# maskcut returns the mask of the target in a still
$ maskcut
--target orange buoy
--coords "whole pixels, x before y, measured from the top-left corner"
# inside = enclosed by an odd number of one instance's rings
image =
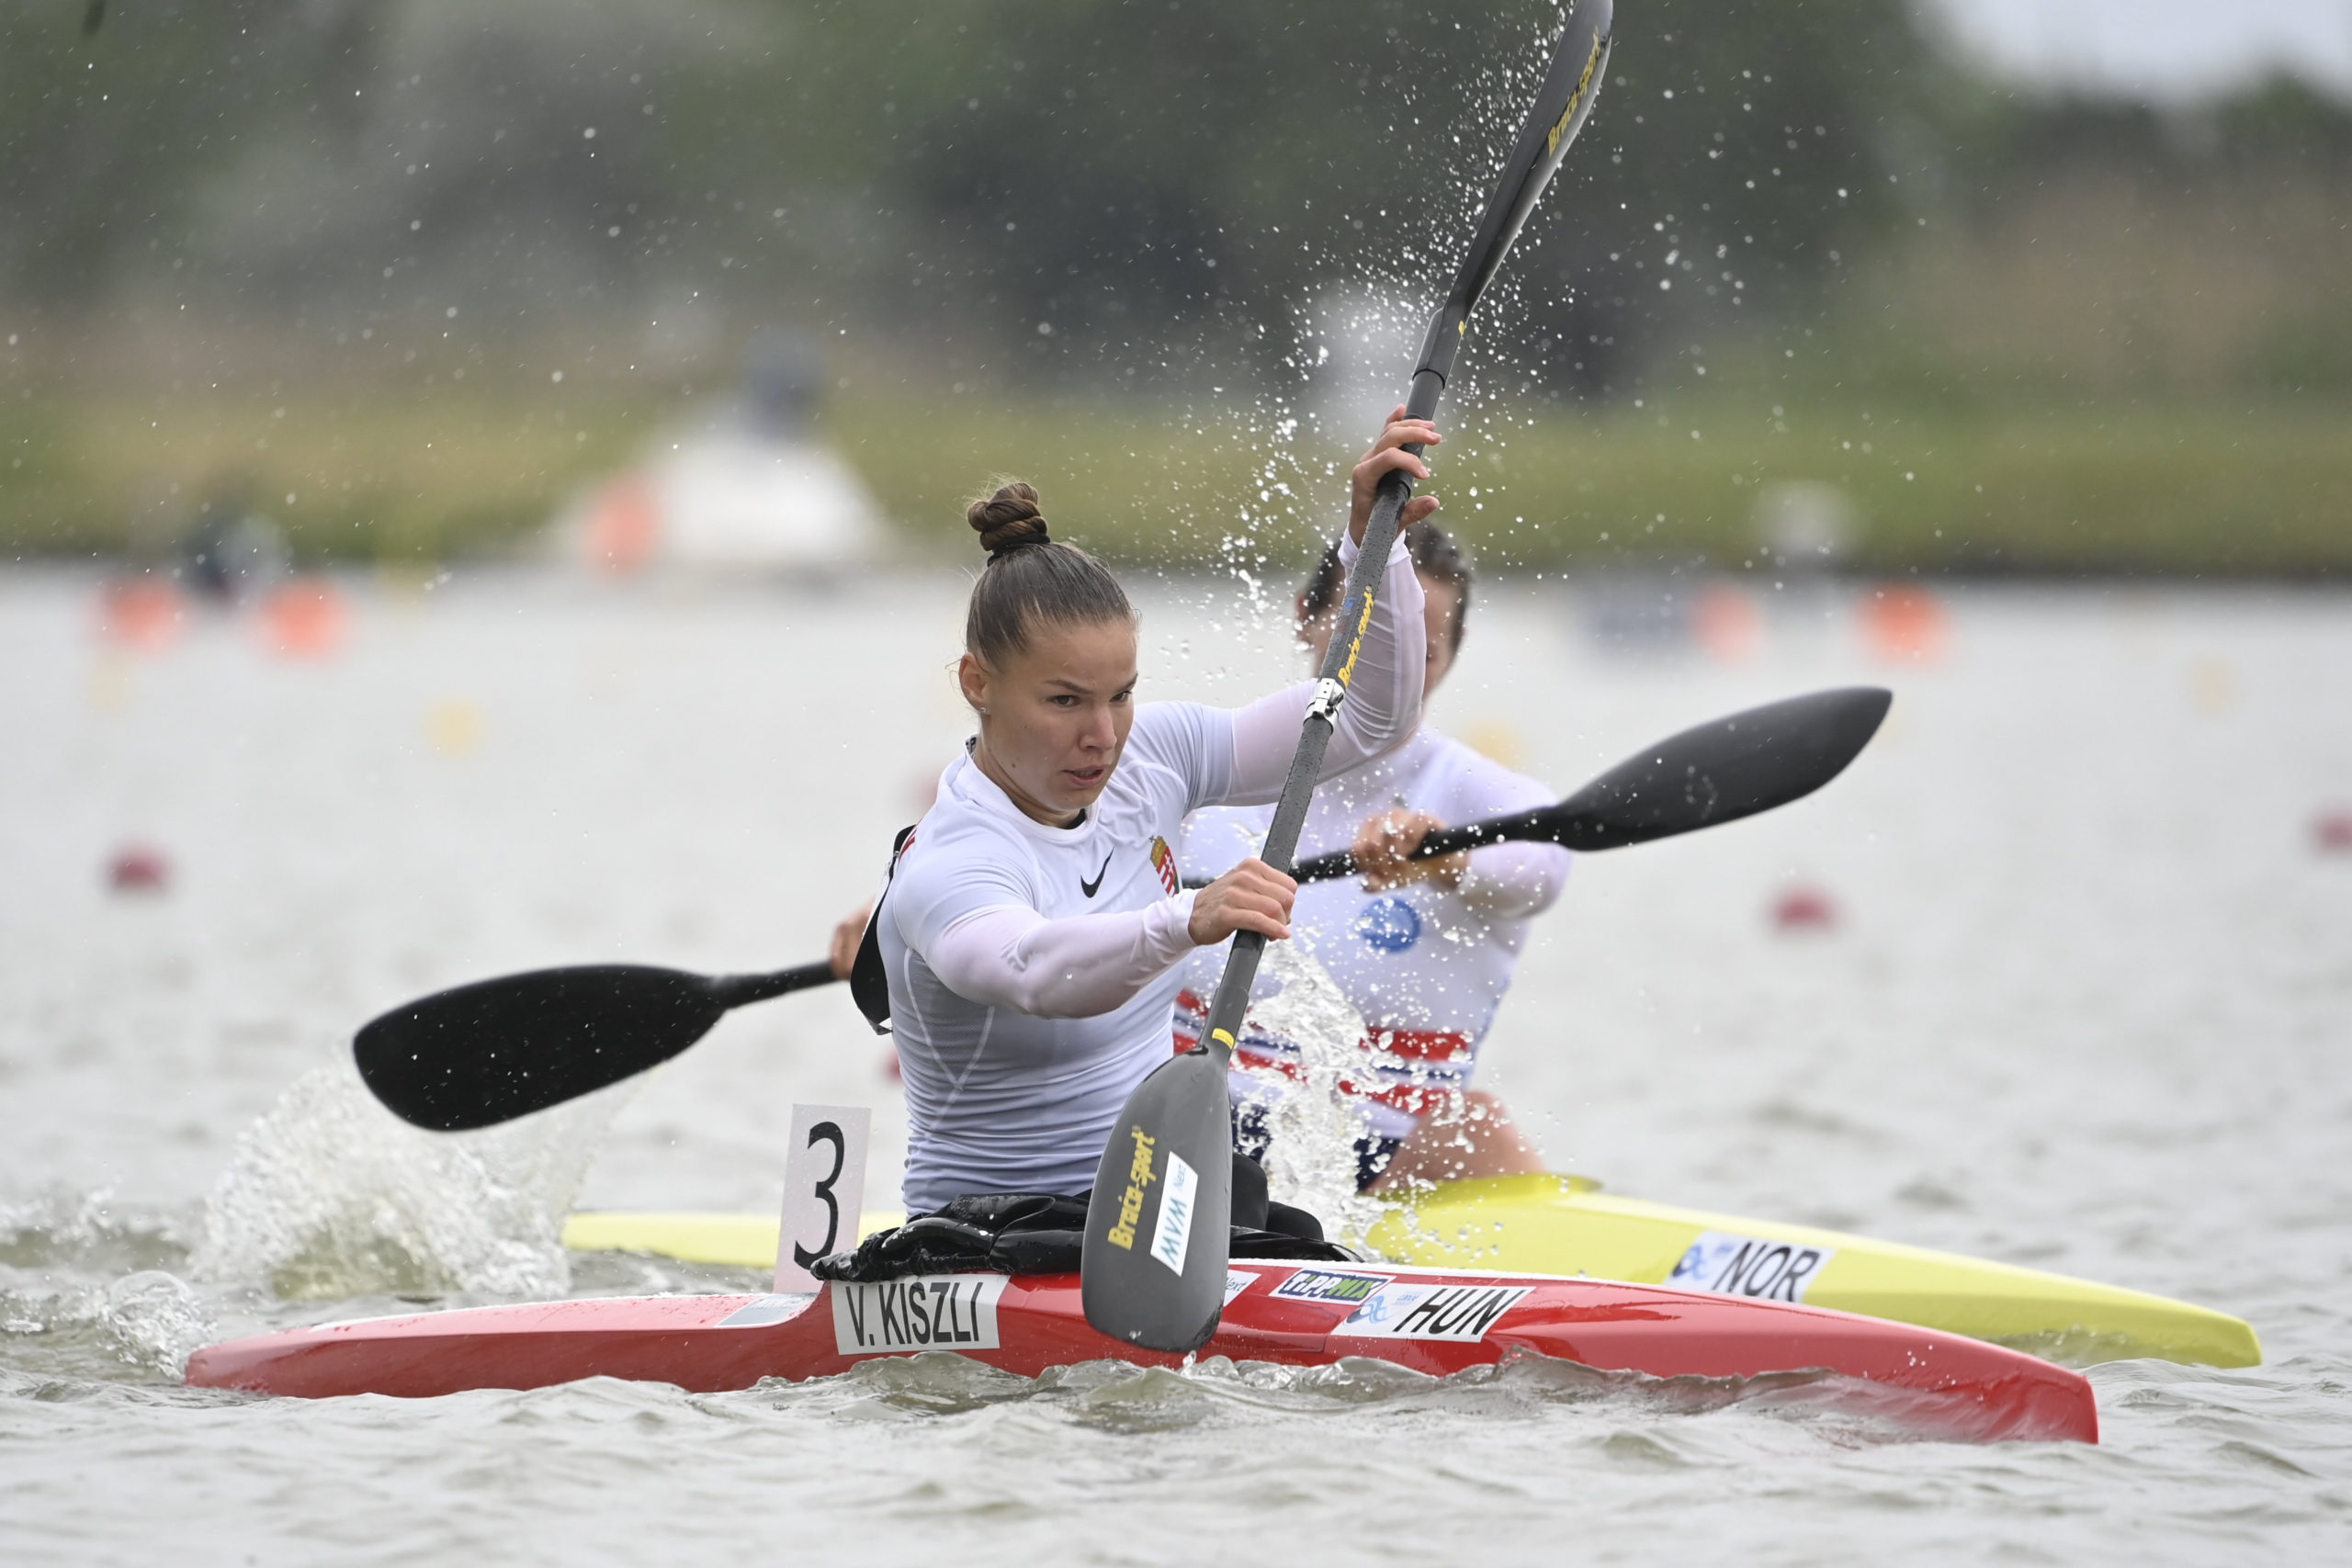
[[[1834,930],[1838,921],[1838,911],[1834,901],[1825,890],[1806,885],[1796,885],[1782,890],[1774,899],[1770,912],[1774,929],[1786,933],[1823,932]]]
[[[1940,656],[1949,639],[1949,617],[1939,600],[1927,589],[1914,584],[1888,584],[1865,591],[1860,607],[1860,621],[1865,643],[1876,657],[1893,661],[1927,662]]]
[[[115,643],[147,651],[158,650],[176,639],[186,623],[186,599],[177,587],[167,579],[144,576],[110,581],[100,592],[101,634]]]
[[[119,895],[154,895],[167,892],[171,877],[171,867],[168,858],[159,850],[152,846],[133,843],[120,847],[109,859],[107,874],[109,888]]]
[[[345,637],[348,617],[344,600],[333,583],[323,577],[309,576],[290,579],[272,590],[260,605],[260,624],[265,638],[275,652],[286,657],[323,658],[338,650]]]
[[[2312,834],[2315,846],[2323,852],[2352,852],[2352,808],[2325,808],[2313,818]]]
[[[1724,662],[1740,662],[1757,653],[1763,638],[1763,617],[1752,595],[1736,585],[1717,582],[1701,592],[1692,609],[1691,626],[1696,640],[1711,656]]]
[[[585,547],[591,566],[614,577],[633,574],[644,569],[652,556],[660,529],[659,505],[650,484],[639,476],[628,475],[611,481],[598,495],[589,520]]]

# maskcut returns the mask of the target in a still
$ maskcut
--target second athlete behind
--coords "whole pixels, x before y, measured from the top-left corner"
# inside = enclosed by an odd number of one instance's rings
[[[1361,1065],[1342,1082],[1364,1124],[1357,1147],[1359,1188],[1374,1191],[1441,1180],[1541,1172],[1544,1163],[1494,1095],[1470,1087],[1477,1052],[1510,985],[1532,919],[1556,900],[1568,873],[1568,852],[1553,845],[1508,843],[1419,862],[1408,857],[1433,829],[1551,804],[1549,789],[1421,722],[1398,746],[1318,785],[1301,836],[1299,860],[1346,847],[1363,869],[1362,879],[1309,883],[1298,888],[1291,925],[1304,951],[1326,969],[1369,1028]],[[1473,576],[1458,547],[1434,522],[1419,522],[1403,535],[1425,594],[1424,699],[1448,675],[1463,643]],[[1255,1028],[1243,1031],[1233,1074],[1237,1141],[1253,1157],[1269,1152],[1274,1103],[1304,1072],[1298,1043]],[[1200,810],[1188,820],[1182,858],[1189,875],[1213,874],[1254,854],[1271,821],[1271,807]],[[1301,638],[1319,665],[1345,584],[1336,555],[1329,551],[1295,602]],[[1179,1045],[1195,1041],[1226,953],[1222,944],[1192,959],[1174,1022]]]

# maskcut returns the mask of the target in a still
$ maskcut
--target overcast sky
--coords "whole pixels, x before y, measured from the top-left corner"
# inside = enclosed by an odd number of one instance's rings
[[[2239,84],[2284,64],[2342,93],[2352,94],[2352,0],[1921,0],[1971,53],[2007,74],[2040,81],[2113,87],[2142,95],[2177,98]]]

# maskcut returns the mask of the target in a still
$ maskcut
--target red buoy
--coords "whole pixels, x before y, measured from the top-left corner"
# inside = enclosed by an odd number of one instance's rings
[[[154,577],[136,577],[113,580],[103,588],[100,600],[101,632],[111,641],[147,652],[165,648],[180,635],[186,622],[186,601],[177,588],[167,580]]]
[[[1712,656],[1726,663],[1741,662],[1754,655],[1761,645],[1764,631],[1763,615],[1753,596],[1735,584],[1719,583],[1709,586],[1698,596],[1691,612],[1691,628],[1696,640]]]
[[[332,582],[323,577],[293,577],[271,591],[260,606],[261,628],[266,641],[274,652],[291,658],[325,658],[337,650],[345,638],[348,617],[344,599]]]
[[[1888,584],[1865,592],[1859,606],[1863,640],[1877,658],[1894,662],[1931,662],[1941,655],[1949,639],[1949,617],[1940,601],[1926,588],[1914,584]]]
[[[171,876],[171,867],[168,858],[159,850],[148,845],[130,844],[119,849],[110,859],[107,869],[107,883],[112,891],[120,894],[153,895],[167,892]]]
[[[2352,852],[2352,808],[2335,807],[2321,810],[2312,822],[2312,833],[2315,845],[2322,852]]]
[[[1835,903],[1826,892],[1810,886],[1797,885],[1783,890],[1772,902],[1770,917],[1775,929],[1785,932],[1828,931],[1838,925],[1838,912]]]
[[[644,478],[629,474],[611,481],[597,497],[590,518],[586,548],[590,564],[608,576],[629,576],[642,570],[651,560],[662,529],[660,502]]]

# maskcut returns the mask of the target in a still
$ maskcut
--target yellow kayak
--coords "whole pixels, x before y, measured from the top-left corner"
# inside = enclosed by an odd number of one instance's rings
[[[1761,1300],[1800,1302],[1986,1339],[2075,1364],[2140,1357],[2227,1367],[2257,1365],[2262,1354],[2252,1326],[2236,1317],[2155,1295],[1832,1231],[1716,1214],[1603,1194],[1596,1181],[1575,1176],[1539,1175],[1444,1183],[1415,1201],[1395,1204],[1366,1237],[1372,1247],[1391,1261],[1657,1283]],[[640,1252],[707,1264],[768,1269],[775,1263],[780,1221],[775,1215],[704,1213],[584,1213],[570,1216],[562,1239],[572,1249]],[[861,1235],[899,1223],[896,1212],[864,1214]]]

